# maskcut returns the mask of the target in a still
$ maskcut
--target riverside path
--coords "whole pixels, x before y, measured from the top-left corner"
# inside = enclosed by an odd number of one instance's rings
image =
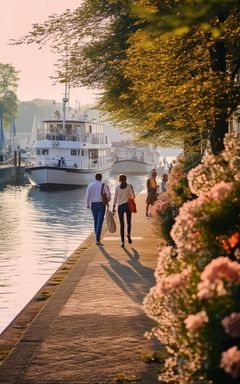
[[[104,229],[102,237],[103,247],[96,247],[93,234],[80,246],[46,285],[40,293],[38,293],[1,336],[0,349],[7,345],[10,350],[0,366],[0,384],[104,384],[125,383],[158,384],[157,373],[160,366],[144,363],[144,356],[160,346],[144,337],[144,333],[150,330],[153,324],[144,313],[142,301],[149,289],[154,283],[154,275],[158,253],[158,241],[154,236],[151,229],[150,220],[145,218],[145,193],[137,195],[138,214],[133,214],[132,244],[127,244],[125,249],[120,248],[119,229],[112,235]],[[56,281],[57,288],[50,295],[46,293]],[[64,277],[58,281],[58,276],[61,271]],[[30,312],[31,319],[24,324],[24,319],[28,318]]]

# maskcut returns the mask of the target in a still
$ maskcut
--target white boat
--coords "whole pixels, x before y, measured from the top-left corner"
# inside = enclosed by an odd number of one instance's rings
[[[123,173],[130,174],[147,174],[154,168],[158,169],[160,162],[160,154],[159,149],[150,145],[138,145],[140,146],[132,145],[120,145],[115,148],[115,161],[112,168],[112,173],[117,174]]]
[[[103,179],[107,179],[111,172],[113,162],[111,144],[103,131],[103,125],[98,122],[88,120],[86,116],[78,116],[66,117],[66,102],[69,100],[65,97],[63,100],[63,118],[57,110],[54,117],[47,119],[42,122],[42,126],[38,132],[33,151],[33,157],[28,160],[25,167],[25,174],[30,183],[41,188],[52,189],[60,189],[74,188],[87,185],[94,180],[95,173],[100,172],[103,174]]]

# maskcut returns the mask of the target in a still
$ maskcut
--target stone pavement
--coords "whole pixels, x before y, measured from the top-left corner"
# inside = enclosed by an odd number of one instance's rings
[[[88,244],[83,253],[76,249],[75,253],[80,255],[70,272],[66,276],[50,298],[31,321],[9,355],[4,360],[0,368],[0,384],[108,384],[121,383],[158,384],[157,373],[160,366],[146,364],[142,357],[155,348],[159,349],[159,345],[154,344],[143,336],[145,332],[151,329],[152,323],[143,312],[142,300],[154,282],[153,274],[155,269],[158,252],[158,242],[152,233],[149,219],[145,219],[145,193],[137,196],[138,213],[133,215],[132,234],[133,242],[124,249],[120,248],[119,227],[115,234],[103,233],[102,240],[104,247],[96,247],[93,235],[88,240]]]

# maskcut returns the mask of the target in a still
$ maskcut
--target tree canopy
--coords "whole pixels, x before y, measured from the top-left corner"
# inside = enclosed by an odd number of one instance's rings
[[[213,151],[216,153],[223,149],[223,138],[227,130],[229,116],[238,105],[240,97],[238,75],[240,64],[239,47],[240,43],[239,32],[240,6],[236,0],[209,0],[206,5],[205,0],[121,0],[85,0],[82,5],[73,11],[68,10],[60,16],[52,15],[44,24],[35,24],[32,31],[17,42],[45,44],[50,40],[53,49],[65,55],[67,45],[68,55],[67,67],[61,55],[57,70],[57,76],[60,81],[68,81],[74,86],[84,85],[92,88],[96,87],[102,90],[99,104],[103,111],[108,113],[112,121],[134,132],[137,137],[157,143],[173,143],[179,145],[179,141],[184,141],[185,148],[198,150],[205,145],[206,138],[210,138]]]
[[[4,64],[0,63],[0,112],[3,116],[5,123],[9,123],[12,117],[16,114],[17,108],[17,97],[16,92],[17,88],[18,74],[15,68],[10,64]]]

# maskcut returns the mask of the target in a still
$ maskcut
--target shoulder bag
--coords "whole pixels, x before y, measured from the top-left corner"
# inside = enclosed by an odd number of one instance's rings
[[[108,206],[109,205],[108,202],[108,198],[106,194],[103,190],[104,188],[104,184],[102,184],[101,192],[102,202],[106,205]]]

